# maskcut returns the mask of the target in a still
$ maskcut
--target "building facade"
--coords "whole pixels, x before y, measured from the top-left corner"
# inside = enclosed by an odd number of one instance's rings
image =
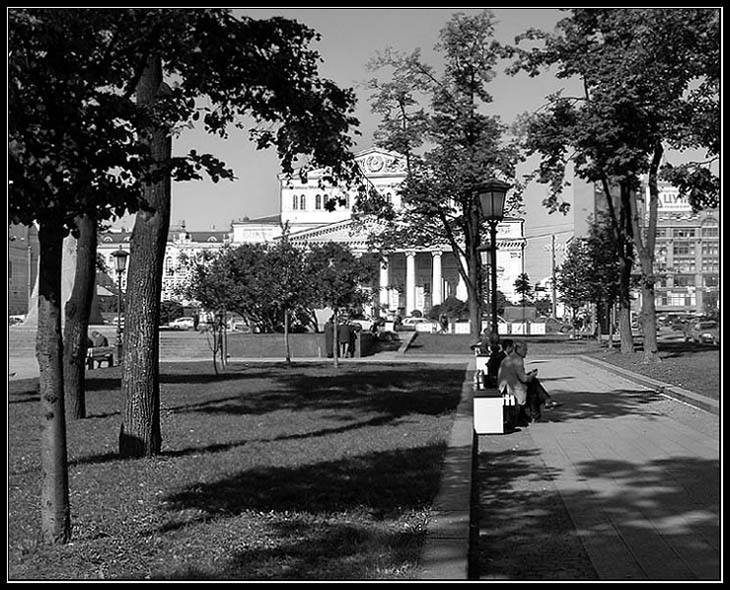
[[[232,223],[233,244],[274,240],[281,236],[283,226],[288,226],[292,243],[302,246],[333,241],[344,244],[356,254],[366,253],[369,233],[374,227],[365,223],[353,223],[352,212],[356,197],[354,193],[342,192],[339,188],[325,186],[321,172],[315,171],[308,174],[307,181],[303,183],[296,174],[292,180],[280,175],[280,216],[240,221]],[[439,246],[426,248],[402,248],[388,254],[381,268],[375,289],[377,290],[376,303],[380,311],[408,315],[414,311],[427,312],[433,306],[441,303],[451,295],[465,302],[467,298],[466,286],[458,271],[458,263],[449,246]],[[399,154],[378,148],[371,148],[356,154],[356,160],[368,182],[397,210],[401,205],[398,189],[406,174],[405,159]],[[513,283],[524,270],[524,248],[523,219],[506,218],[497,226],[497,273],[498,287],[508,299],[517,300]],[[329,211],[327,203],[333,200],[340,203]]]
[[[679,190],[665,183],[660,185],[656,234],[655,269],[659,279],[655,286],[655,304],[658,312],[679,312],[704,313],[719,308],[720,282],[720,230],[719,211],[715,209],[694,213],[687,200],[679,198]]]
[[[8,244],[8,315],[25,315],[29,312],[30,296],[35,284],[38,271],[39,252],[40,252],[37,230],[35,226],[9,225]]]
[[[215,251],[231,243],[231,231],[186,231],[186,221],[182,220],[170,227],[163,267],[161,301],[172,300],[188,304],[184,294],[184,288],[190,284],[193,262],[201,254],[207,251]],[[105,232],[99,239],[98,252],[109,270],[108,275],[116,282],[114,257],[113,252],[120,249],[130,252],[131,231],[121,229]],[[121,278],[121,288],[123,293],[127,291],[126,269]]]

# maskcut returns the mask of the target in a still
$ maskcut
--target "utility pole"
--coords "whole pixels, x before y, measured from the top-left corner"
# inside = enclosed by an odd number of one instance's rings
[[[551,237],[552,268],[552,317],[555,318],[557,317],[556,304],[556,269],[555,246],[555,237],[554,233]]]

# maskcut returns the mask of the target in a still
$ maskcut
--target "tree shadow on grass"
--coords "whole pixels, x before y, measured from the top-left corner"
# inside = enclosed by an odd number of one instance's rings
[[[459,403],[464,375],[463,369],[449,366],[417,365],[399,365],[384,371],[372,366],[365,368],[361,366],[357,371],[333,371],[329,368],[307,368],[307,374],[292,374],[259,367],[257,373],[268,378],[251,387],[243,386],[240,393],[226,394],[237,389],[234,381],[214,392],[206,391],[201,400],[201,391],[192,386],[181,393],[163,392],[162,409],[164,414],[202,413],[211,416],[222,415],[261,416],[282,411],[312,411],[330,413],[325,419],[330,425],[306,433],[286,434],[268,439],[247,439],[165,450],[160,456],[174,457],[223,452],[253,442],[268,442],[295,439],[300,440],[397,423],[410,415],[446,415],[453,411]],[[104,463],[123,459],[116,453],[81,456],[71,462],[75,465]],[[120,411],[94,413],[92,405],[88,418],[103,419],[119,415]],[[333,425],[333,421],[343,423]]]
[[[410,509],[425,506],[432,500],[439,482],[443,445],[435,444],[411,449],[400,449],[293,467],[257,467],[214,482],[192,484],[180,491],[165,498],[169,511],[196,509],[209,516],[220,514],[239,514],[247,510],[262,511],[293,511],[317,514],[363,507],[375,518],[381,518]]]
[[[238,395],[189,404],[168,404],[168,410],[176,413],[187,412],[201,412],[211,414],[260,415],[279,410],[301,411],[311,409],[325,409],[337,411],[345,420],[366,412],[373,412],[397,417],[412,413],[436,415],[452,411],[459,402],[465,371],[460,367],[424,365],[403,365],[384,367],[369,365],[351,365],[349,370],[342,370],[334,373],[330,367],[308,367],[305,374],[287,374],[275,370],[265,371],[257,376],[269,378],[274,385],[263,391],[245,391]]]
[[[422,530],[413,530],[387,533],[366,525],[338,522],[321,522],[314,524],[296,515],[282,516],[270,525],[277,539],[263,548],[254,547],[232,553],[221,566],[213,571],[197,566],[191,565],[169,572],[153,574],[151,580],[267,580],[286,581],[350,580],[384,579],[390,571],[400,574],[402,580],[409,572],[402,572],[403,563],[415,562],[423,545],[425,534]]]

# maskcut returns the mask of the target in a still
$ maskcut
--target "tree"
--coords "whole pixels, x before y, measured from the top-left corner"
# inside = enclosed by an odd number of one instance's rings
[[[514,283],[515,291],[520,297],[521,305],[524,306],[533,299],[533,287],[529,279],[529,276],[525,273],[520,273]]]
[[[610,224],[599,214],[597,219],[592,221],[589,226],[589,234],[586,244],[588,251],[589,264],[587,276],[590,300],[596,304],[600,316],[608,316],[609,335],[608,342],[609,348],[613,348],[613,322],[611,316],[611,312],[619,298],[621,290],[621,266],[616,257]]]
[[[629,317],[631,272],[638,255],[641,277],[645,361],[658,360],[654,306],[654,255],[658,194],[658,180],[666,149],[704,148],[712,160],[719,156],[719,66],[720,46],[719,9],[571,9],[572,15],[558,23],[560,34],[552,35],[530,30],[523,38],[545,43],[528,51],[518,51],[519,58],[513,72],[522,69],[535,76],[543,66],[558,66],[558,78],[578,77],[584,86],[584,97],[567,97],[559,93],[550,98],[548,108],[533,116],[527,125],[527,145],[530,152],[543,154],[538,177],[552,188],[547,204],[554,209],[566,209],[561,197],[566,165],[572,161],[576,175],[602,186],[621,266],[621,351],[633,351]],[[698,163],[678,169],[668,167],[663,174],[677,181],[696,206],[717,204],[719,183],[708,168]],[[639,179],[644,173],[648,176],[649,198],[645,225],[637,196],[641,186]]]
[[[120,434],[120,453],[124,456],[147,456],[159,453],[159,392],[157,335],[144,328],[157,319],[161,284],[161,257],[169,224],[169,137],[174,125],[194,120],[203,111],[206,130],[225,137],[228,125],[242,125],[242,116],[250,116],[267,126],[251,130],[258,148],[276,146],[285,173],[292,174],[294,158],[301,153],[310,155],[310,166],[335,169],[337,178],[347,178],[355,167],[346,133],[356,121],[350,116],[354,101],[352,94],[319,77],[317,71],[317,54],[306,46],[315,36],[314,32],[297,23],[277,18],[266,21],[235,20],[224,10],[186,11],[138,11],[143,37],[152,47],[145,52],[146,65],[138,85],[138,102],[148,105],[161,116],[148,127],[152,145],[151,151],[159,156],[159,175],[147,185],[148,206],[136,216],[130,265],[131,288],[128,293],[129,327],[125,332],[123,390],[126,402]],[[183,80],[171,92],[164,82],[161,65],[164,57],[166,76]],[[195,98],[205,96],[213,105],[196,108]],[[140,372],[152,376],[143,383],[134,378]]]
[[[160,450],[157,326],[162,266],[160,242],[166,240],[169,223],[170,180],[198,179],[203,170],[215,180],[233,176],[217,158],[193,150],[184,156],[170,158],[170,136],[182,126],[201,118],[207,130],[225,136],[227,125],[241,124],[245,115],[268,126],[251,131],[259,149],[276,145],[284,171],[291,174],[297,155],[311,155],[310,165],[335,170],[339,179],[354,171],[348,132],[357,122],[350,115],[354,101],[352,91],[343,91],[317,74],[318,55],[307,47],[317,34],[300,24],[277,18],[266,21],[236,20],[225,9],[13,9],[9,11],[9,221],[40,226],[39,319],[37,345],[44,424],[42,440],[42,516],[45,540],[66,542],[70,535],[66,461],[60,305],[60,244],[78,216],[92,215],[99,220],[139,210],[133,236],[124,349],[123,388],[126,400],[120,436],[120,453],[124,456],[152,455]],[[163,81],[163,57],[165,74],[176,81],[172,88]],[[205,98],[203,107],[194,99]]]
[[[385,228],[381,227],[373,238],[383,250],[405,245],[428,247],[438,245],[450,246],[457,259],[459,272],[467,287],[472,336],[477,339],[481,330],[482,272],[479,250],[485,230],[476,193],[480,184],[491,177],[513,178],[518,155],[514,146],[500,143],[504,128],[497,117],[483,113],[484,107],[493,100],[486,89],[495,74],[494,68],[502,53],[499,45],[493,41],[493,17],[488,10],[474,16],[456,15],[442,28],[436,50],[443,54],[444,72],[440,77],[422,61],[417,50],[409,55],[387,50],[372,61],[372,68],[391,72],[386,82],[372,81],[369,86],[375,91],[371,101],[375,110],[385,117],[379,131],[382,143],[407,155],[408,174],[400,190],[404,209],[392,220],[393,211],[386,210],[384,216],[389,222]],[[513,206],[520,200],[517,189],[511,197]],[[428,107],[415,107],[426,99],[430,103]]]
[[[331,242],[311,246],[306,256],[305,272],[313,286],[313,301],[316,306],[333,308],[334,314],[334,334],[337,335],[338,315],[342,310],[365,305],[371,299],[372,293],[361,286],[372,282],[377,275],[378,269],[376,260],[370,257],[359,258],[343,245]],[[335,367],[339,367],[337,340],[336,336],[333,340],[333,354]]]
[[[145,156],[134,148],[134,134],[118,121],[132,118],[130,105],[113,99],[103,88],[114,88],[114,69],[110,67],[106,50],[112,42],[106,35],[112,20],[109,10],[87,11],[88,19],[71,10],[13,9],[8,12],[9,78],[9,218],[12,223],[38,224],[40,248],[38,312],[36,351],[40,374],[39,385],[43,419],[41,434],[41,518],[43,539],[47,542],[67,542],[71,535],[66,452],[63,346],[61,335],[61,261],[62,241],[69,231],[79,229],[78,220],[110,218],[115,212],[136,208],[137,195],[130,184],[112,171],[120,169],[137,171]],[[79,321],[77,326],[67,325],[67,330],[77,340],[69,346],[69,358],[82,362],[83,317],[88,323],[88,310],[79,310],[89,302],[88,287],[79,286],[75,290],[68,316],[70,322]],[[87,281],[94,280],[83,257],[96,258],[91,248],[81,248],[77,260]],[[82,364],[75,380],[84,373]]]
[[[292,245],[288,238],[288,228],[284,228],[282,237],[274,246],[269,249],[266,259],[266,272],[261,280],[270,301],[276,307],[278,314],[282,319],[284,329],[285,357],[287,364],[291,364],[291,355],[289,338],[291,314],[299,308],[308,306],[313,298],[313,289],[312,278],[306,272],[304,255],[301,250]]]
[[[440,304],[433,306],[427,316],[432,319],[438,319],[441,314],[445,314],[451,322],[468,318],[469,311],[468,304],[451,295]]]
[[[94,214],[87,214],[76,216],[74,221],[78,236],[75,275],[72,291],[64,310],[65,318],[63,344],[63,360],[64,394],[67,400],[66,413],[68,419],[86,418],[85,395],[85,368],[90,309],[96,286],[96,261],[97,225]]]
[[[583,240],[571,240],[568,245],[563,263],[556,271],[556,284],[560,294],[560,300],[571,309],[572,318],[577,317],[578,311],[583,305],[591,300],[591,269],[592,261],[587,243]]]

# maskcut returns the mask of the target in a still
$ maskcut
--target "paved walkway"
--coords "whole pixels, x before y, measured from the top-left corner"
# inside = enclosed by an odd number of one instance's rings
[[[720,580],[720,418],[716,415],[670,398],[611,371],[580,359],[528,359],[527,368],[536,368],[548,391],[564,405],[544,413],[544,421],[503,435],[479,435],[479,577],[483,579],[541,580]]]

